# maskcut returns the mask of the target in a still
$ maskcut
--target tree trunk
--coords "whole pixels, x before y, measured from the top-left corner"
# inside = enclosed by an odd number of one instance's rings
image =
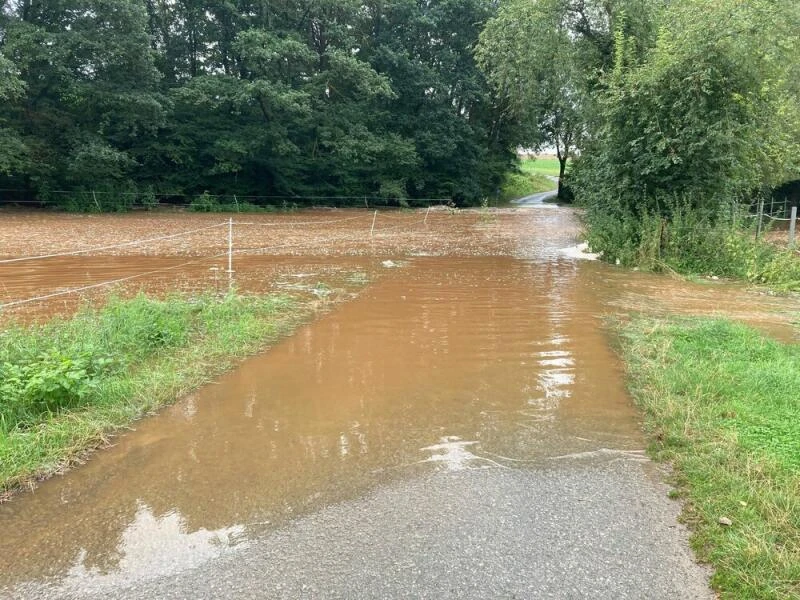
[[[563,180],[565,172],[566,165],[568,157],[567,158],[566,153],[563,157],[559,151],[558,155],[559,167],[559,173],[558,188],[557,197],[561,200],[563,197]]]

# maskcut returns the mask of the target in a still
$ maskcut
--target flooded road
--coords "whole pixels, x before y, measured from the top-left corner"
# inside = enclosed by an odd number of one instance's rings
[[[653,276],[632,277],[605,265],[563,257],[557,250],[574,242],[575,228],[567,211],[547,208],[533,210],[499,241],[512,250],[496,256],[404,256],[356,298],[302,329],[269,351],[135,427],[84,465],[0,506],[0,598],[413,597],[710,598],[704,572],[693,563],[659,474],[646,459],[636,412],[624,390],[621,365],[609,347],[603,316],[646,301]],[[707,306],[701,285],[694,293],[677,294],[669,304]],[[374,260],[357,264],[366,271]]]

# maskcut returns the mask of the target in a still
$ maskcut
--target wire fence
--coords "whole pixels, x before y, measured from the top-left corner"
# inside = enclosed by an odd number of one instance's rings
[[[29,190],[10,188],[0,188],[0,205],[36,206],[59,208],[70,210],[91,210],[102,211],[168,208],[188,209],[200,212],[270,212],[322,206],[400,209],[453,203],[451,198],[400,198],[395,196],[363,195],[322,195],[310,194],[256,195],[226,194],[209,194],[189,195],[182,193],[157,193],[150,191],[47,190],[38,196]]]
[[[4,264],[51,258],[80,255],[132,246],[145,245],[149,243],[183,237],[207,230],[225,226],[228,223],[220,223],[210,226],[168,235],[129,241],[121,243],[78,250],[56,253],[32,256],[4,259],[0,260],[0,264]]]
[[[124,277],[60,291],[50,293],[42,295],[0,304],[0,310],[46,300],[66,295],[78,293],[103,287],[108,287],[136,279],[145,277],[186,267],[187,266],[200,263],[227,255],[227,253],[222,253],[185,262],[180,264],[148,271]]]
[[[780,230],[786,227],[787,233],[787,243],[790,248],[795,248],[795,235],[798,209],[797,204],[787,198],[783,201],[777,202],[773,199],[768,200],[762,199],[750,205],[749,209],[749,213],[745,216],[756,220],[755,225],[755,237],[760,237],[765,230],[770,226]]]
[[[150,245],[214,230],[222,230],[218,245],[226,247],[225,251],[195,258],[181,263],[90,284],[55,290],[29,297],[15,299],[0,303],[0,311],[12,308],[102,288],[110,288],[127,282],[181,269],[213,260],[227,258],[228,287],[234,287],[234,256],[248,254],[265,254],[269,252],[305,249],[319,240],[291,241],[256,246],[236,247],[236,228],[279,227],[293,228],[302,227],[310,229],[317,227],[357,221],[365,221],[364,229],[360,229],[362,239],[371,239],[412,232],[419,225],[427,223],[430,207],[421,219],[418,212],[398,223],[398,218],[389,219],[391,225],[383,226],[383,219],[388,215],[383,215],[378,223],[378,211],[334,219],[315,219],[303,221],[250,222],[235,220],[231,217],[225,221],[194,229],[163,235],[138,239],[112,244],[51,253],[0,259],[0,266],[31,261],[44,261],[55,258],[81,256],[125,248]],[[349,231],[338,235],[327,235],[324,239],[325,243],[354,240],[354,231]]]

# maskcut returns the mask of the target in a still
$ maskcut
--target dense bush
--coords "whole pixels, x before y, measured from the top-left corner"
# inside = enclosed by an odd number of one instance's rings
[[[44,414],[75,406],[86,400],[96,390],[98,377],[111,369],[115,361],[106,356],[74,351],[61,352],[54,347],[36,356],[18,356],[14,362],[4,362],[0,367],[0,394],[2,401],[0,408],[0,419],[4,431],[14,426],[27,426],[32,424]]]
[[[683,273],[738,278],[754,283],[764,283],[787,289],[800,290],[800,259],[794,250],[780,248],[756,237],[754,221],[734,207],[721,207],[716,211],[705,211],[692,207],[690,202],[664,198],[652,201],[671,216],[667,217],[660,212],[645,211],[637,215],[616,206],[616,210],[591,208],[586,212],[587,228],[587,240],[594,251],[602,252],[606,260],[653,271],[672,270]]]

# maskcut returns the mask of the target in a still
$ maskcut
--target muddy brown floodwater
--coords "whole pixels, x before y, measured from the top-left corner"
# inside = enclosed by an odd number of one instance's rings
[[[449,216],[457,243],[448,253],[446,244],[413,240],[404,252],[393,246],[361,253],[272,258],[285,279],[306,269],[318,274],[332,268],[376,274],[359,295],[264,353],[152,418],[146,419],[80,468],[0,505],[0,595],[11,597],[79,597],[89,591],[114,596],[124,589],[195,568],[241,547],[294,519],[335,503],[360,497],[377,487],[433,471],[489,467],[532,470],[572,457],[599,455],[641,458],[643,444],[636,412],[625,393],[620,363],[609,348],[603,316],[639,309],[709,313],[724,310],[785,334],[797,301],[764,296],[735,286],[706,286],[624,271],[606,265],[564,257],[558,249],[575,244],[577,229],[572,212],[549,207],[496,214],[491,221],[476,215]],[[116,274],[126,272],[111,258],[105,264]],[[47,279],[46,269],[29,277]],[[395,263],[381,265],[388,254]]]

